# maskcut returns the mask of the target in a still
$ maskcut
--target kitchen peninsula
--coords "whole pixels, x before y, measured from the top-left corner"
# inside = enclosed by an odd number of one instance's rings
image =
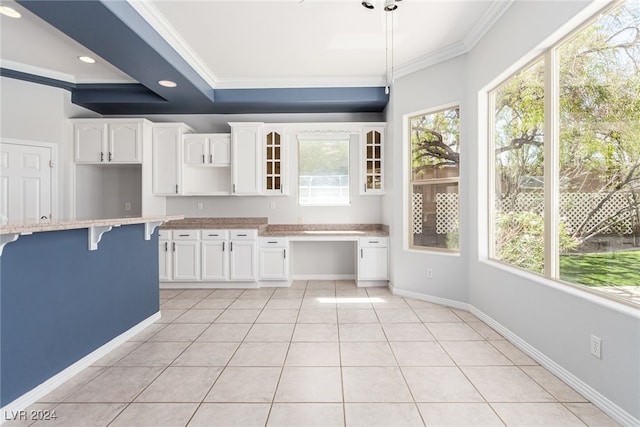
[[[164,222],[183,218],[179,216],[123,218],[1,225],[0,230],[0,358],[1,408],[22,408],[21,401],[30,402],[42,396],[159,318],[158,261],[158,226]]]

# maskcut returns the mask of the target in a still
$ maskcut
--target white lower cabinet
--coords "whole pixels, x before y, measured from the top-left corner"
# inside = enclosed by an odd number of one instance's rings
[[[358,268],[357,277],[358,281],[388,281],[388,237],[360,237],[358,243]]]
[[[159,264],[161,281],[186,282],[223,282],[232,281],[253,282],[257,280],[256,249],[257,230],[161,230],[159,237]]]
[[[267,281],[272,280],[276,280],[280,281],[288,279],[289,273],[288,239],[280,237],[278,238],[260,238],[259,246],[259,279]]]

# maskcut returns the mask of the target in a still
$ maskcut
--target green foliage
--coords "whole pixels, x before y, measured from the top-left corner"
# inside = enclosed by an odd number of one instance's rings
[[[583,284],[589,286],[640,286],[640,277],[636,266],[640,265],[640,251],[637,250],[633,251],[625,251],[609,253],[595,254],[587,254],[565,255],[560,257],[560,278],[566,281]]]
[[[335,175],[348,175],[349,171],[349,140],[342,141],[336,140],[327,141],[319,140],[299,141],[299,170],[301,175],[314,175],[318,176]]]
[[[460,115],[459,108],[455,108],[412,117],[410,122],[411,132],[412,175],[414,180],[431,177],[432,171],[448,167],[459,167],[459,129]]]
[[[544,273],[544,217],[532,212],[510,212],[498,214],[496,220],[496,251],[497,259],[512,265],[540,274]],[[567,232],[565,224],[560,222],[560,253],[566,253],[578,246],[578,241]]]

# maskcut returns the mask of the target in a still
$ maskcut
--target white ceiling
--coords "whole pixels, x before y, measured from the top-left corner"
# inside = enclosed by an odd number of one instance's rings
[[[382,1],[378,1],[374,10],[366,10],[358,0],[265,0],[259,1],[229,0],[128,0],[142,15],[212,86],[220,88],[274,87],[378,86],[385,85],[386,69],[391,69],[391,55],[395,77],[468,51],[507,8],[511,1],[459,0],[402,0],[394,13],[382,11]],[[89,65],[79,62],[76,57],[88,53],[86,49],[11,0],[1,0],[1,4],[15,8],[24,15],[20,20],[0,16],[1,51],[2,67],[77,83],[132,82],[127,75],[99,58],[97,64]]]

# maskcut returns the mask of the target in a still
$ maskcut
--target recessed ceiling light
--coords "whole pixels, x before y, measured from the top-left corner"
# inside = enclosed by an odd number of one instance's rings
[[[362,1],[361,3],[363,7],[367,8],[368,9],[374,9],[374,4],[368,1]]]
[[[6,6],[0,6],[0,13],[8,17],[15,18],[19,18],[21,17],[21,13],[14,9],[10,7]]]
[[[157,83],[164,87],[171,88],[175,88],[177,85],[178,84],[174,82],[169,80],[161,80]]]
[[[96,63],[96,61],[94,58],[87,56],[79,56],[78,59],[83,62],[85,63],[92,64]]]

